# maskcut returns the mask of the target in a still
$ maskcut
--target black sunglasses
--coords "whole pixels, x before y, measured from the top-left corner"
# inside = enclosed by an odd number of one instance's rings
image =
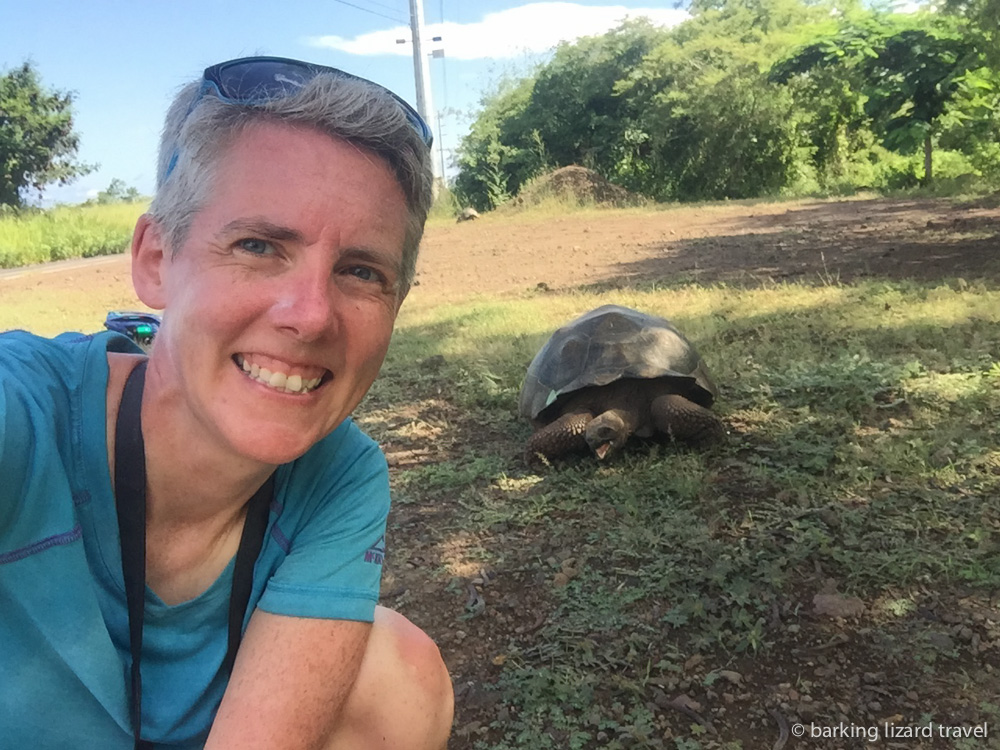
[[[429,149],[433,143],[433,135],[431,129],[417,111],[399,96],[381,85],[338,69],[286,58],[263,56],[256,56],[231,60],[205,68],[199,94],[190,107],[191,112],[199,100],[209,93],[228,103],[252,106],[293,94],[319,74],[329,74],[345,79],[361,81],[386,92],[399,104],[409,123]],[[172,172],[178,156],[175,152],[166,171],[166,176]]]

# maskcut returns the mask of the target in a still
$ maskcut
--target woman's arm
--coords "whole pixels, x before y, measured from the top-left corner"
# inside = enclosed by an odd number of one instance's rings
[[[283,616],[257,610],[252,616],[238,653],[232,676],[204,750],[312,750],[324,747],[335,728],[345,702],[358,674],[371,627],[367,622]]]

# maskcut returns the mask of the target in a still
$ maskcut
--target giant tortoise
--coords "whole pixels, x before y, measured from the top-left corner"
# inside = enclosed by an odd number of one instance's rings
[[[668,320],[616,305],[606,305],[589,312],[556,331],[532,360],[520,393],[519,412],[537,428],[527,444],[526,456],[530,461],[539,455],[549,459],[589,447],[601,460],[619,450],[632,434],[645,438],[659,434],[699,447],[723,438],[726,432],[719,417],[709,410],[719,392],[696,349]]]

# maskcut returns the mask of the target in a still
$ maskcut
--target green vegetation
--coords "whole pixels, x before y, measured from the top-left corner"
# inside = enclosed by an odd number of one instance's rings
[[[86,257],[124,252],[128,248],[136,219],[147,207],[145,203],[110,203],[101,205],[61,207],[46,211],[27,211],[0,217],[0,269],[69,258]]]
[[[489,586],[483,588],[495,617],[508,615],[527,627],[542,612],[537,634],[492,641],[483,659],[496,658],[496,689],[504,712],[476,748],[668,747],[650,709],[650,694],[691,683],[683,663],[692,654],[714,654],[722,665],[750,655],[780,659],[775,642],[789,637],[773,619],[809,622],[790,602],[821,577],[836,578],[844,591],[874,603],[870,622],[887,622],[884,649],[892,650],[889,634],[927,591],[969,587],[988,592],[1000,585],[1000,426],[1000,292],[988,286],[957,281],[929,285],[889,282],[772,285],[754,289],[683,285],[608,293],[530,294],[514,300],[481,299],[448,306],[404,308],[389,359],[365,406],[361,423],[383,440],[406,443],[399,404],[452,406],[436,461],[394,471],[397,502],[445,518],[441,547],[467,540],[451,574],[483,568],[518,577],[522,600],[507,609]],[[583,311],[612,301],[669,316],[695,341],[724,389],[719,409],[733,429],[729,444],[704,454],[658,445],[637,447],[605,466],[591,460],[569,461],[533,472],[517,458],[529,429],[516,415],[518,391],[526,363],[554,328]],[[399,561],[407,561],[416,518],[392,534]],[[701,748],[695,733],[676,747]],[[773,736],[769,740],[725,747],[771,747]],[[905,648],[924,653],[916,641]]]
[[[72,109],[73,93],[46,90],[37,72],[29,62],[0,76],[0,207],[22,207],[32,190],[39,193],[47,186],[53,184],[65,184],[93,170],[93,166],[78,163],[75,159],[80,140],[73,129]]]
[[[772,195],[841,194],[863,189],[884,191],[926,185],[936,180],[988,189],[1000,186],[1000,69],[997,64],[995,2],[959,3],[950,11],[895,14],[865,9],[850,0],[720,0],[692,3],[693,18],[669,31],[634,20],[607,34],[560,46],[551,60],[523,79],[511,80],[483,99],[482,108],[460,148],[455,190],[462,202],[486,210],[506,203],[538,174],[575,163],[592,169],[618,185],[659,201],[751,198]]]

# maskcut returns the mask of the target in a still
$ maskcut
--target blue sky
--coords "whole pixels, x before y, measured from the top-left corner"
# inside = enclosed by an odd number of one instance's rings
[[[341,68],[384,84],[410,102],[415,102],[414,69],[410,44],[396,44],[396,38],[409,38],[409,0],[244,0],[0,0],[0,21],[4,28],[4,42],[0,50],[0,70],[7,70],[30,58],[47,87],[75,92],[76,128],[81,137],[80,161],[100,164],[100,169],[66,187],[48,189],[44,202],[80,202],[117,178],[147,194],[152,191],[156,146],[163,115],[174,92],[210,64],[245,55],[266,54],[297,58]],[[474,111],[481,96],[504,74],[521,72],[560,41],[605,31],[627,15],[644,15],[669,26],[685,18],[671,0],[574,0],[570,2],[512,2],[508,0],[423,0],[427,36],[442,36],[442,43],[425,42],[425,52],[440,46],[446,56],[429,60],[434,108],[445,113],[439,124],[431,123],[447,157],[469,126],[469,117],[450,113]]]

